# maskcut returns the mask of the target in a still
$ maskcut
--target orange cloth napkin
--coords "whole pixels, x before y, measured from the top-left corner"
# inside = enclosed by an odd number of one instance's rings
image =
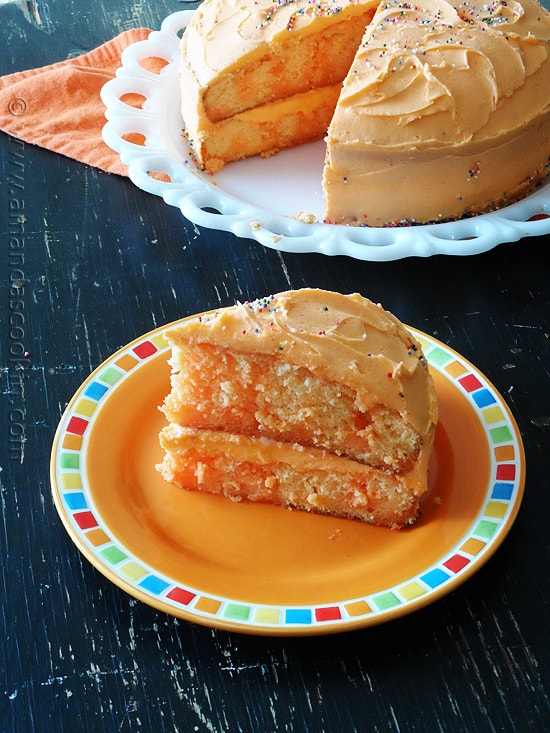
[[[15,73],[0,78],[0,130],[22,141],[40,146],[112,173],[127,175],[127,167],[122,164],[118,155],[103,142],[101,134],[105,121],[105,108],[100,97],[100,89],[109,79],[113,78],[120,63],[121,54],[128,45],[147,38],[151,30],[140,28],[123,32],[112,40],[84,55],[40,68]]]

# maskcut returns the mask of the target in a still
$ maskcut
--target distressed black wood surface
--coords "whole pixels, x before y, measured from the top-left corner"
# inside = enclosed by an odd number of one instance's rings
[[[1,349],[2,375],[0,426],[0,733],[96,731],[119,732],[397,733],[550,731],[549,532],[550,417],[549,340],[550,299],[547,257],[550,237],[505,244],[477,257],[436,257],[384,263],[359,262],[343,257],[283,254],[228,234],[197,228],[160,200],[135,188],[131,183],[0,134]],[[174,619],[133,599],[109,582],[81,556],[60,524],[50,496],[49,457],[54,432],[64,407],[86,376],[117,348],[154,327],[199,310],[302,285],[359,292],[382,303],[409,324],[434,335],[475,363],[507,399],[523,434],[528,466],[525,498],[518,519],[501,549],[476,575],[450,595],[418,613],[379,627],[321,638],[261,638],[213,630]],[[185,6],[172,0],[119,3],[109,0],[0,4],[0,74],[49,63],[86,51],[124,29],[136,26],[158,27],[164,16]],[[24,255],[17,278],[8,257],[14,198],[24,202]],[[16,296],[22,303],[24,354],[15,380],[8,312],[9,302]],[[21,410],[25,441],[22,451],[11,438],[13,410]],[[17,296],[9,286],[19,277]],[[22,187],[14,196],[14,175]]]

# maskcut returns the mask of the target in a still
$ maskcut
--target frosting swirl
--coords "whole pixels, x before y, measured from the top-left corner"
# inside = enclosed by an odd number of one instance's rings
[[[356,133],[371,144],[398,147],[411,142],[419,147],[461,145],[476,137],[493,135],[486,127],[491,115],[546,62],[549,54],[550,20],[542,16],[534,17],[532,7],[513,1],[498,0],[480,7],[461,1],[421,0],[421,5],[391,0],[379,7],[365,37],[341,96],[340,107],[349,112],[350,117],[333,126],[331,134],[352,141],[354,133],[352,118],[361,121]],[[525,113],[531,115],[548,107],[549,98],[531,95]],[[508,112],[502,123],[511,124]]]

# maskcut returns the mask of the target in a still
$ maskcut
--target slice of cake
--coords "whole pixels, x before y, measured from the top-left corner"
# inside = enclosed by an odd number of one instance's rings
[[[327,154],[322,183],[325,202],[324,220],[328,223],[381,226],[444,221],[495,209],[518,200],[548,178],[550,151],[550,14],[535,0],[498,0],[484,5],[465,0],[423,0],[419,2],[360,0],[315,3],[305,0],[203,0],[182,37],[181,89],[184,129],[199,167],[214,174],[227,163],[258,154],[265,156],[327,135]]]
[[[266,502],[399,528],[416,520],[422,495],[427,491],[428,468],[437,417],[437,405],[433,383],[420,345],[393,315],[358,294],[348,295],[303,288],[186,319],[166,332],[172,347],[171,391],[162,408],[169,422],[159,436],[166,455],[159,469],[166,480],[186,489],[222,494],[232,499]]]

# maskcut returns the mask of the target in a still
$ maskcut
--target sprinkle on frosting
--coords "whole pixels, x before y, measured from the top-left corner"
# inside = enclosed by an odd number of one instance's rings
[[[395,228],[465,218],[506,206],[529,193],[549,177],[542,169],[549,150],[550,101],[548,79],[550,68],[550,15],[531,0],[493,0],[477,3],[472,0],[382,0],[369,26],[344,86],[327,135],[327,154],[323,180],[326,197],[325,222]],[[417,192],[430,190],[429,197]]]
[[[479,161],[476,161],[468,171],[468,181],[471,181],[472,179],[476,179],[479,177],[480,171],[480,165]]]
[[[326,2],[317,2],[313,0],[307,0],[304,7],[300,7],[289,18],[286,27],[289,31],[293,29],[297,16],[304,15],[310,15],[319,17],[338,14],[342,9],[341,5],[335,5],[335,0]],[[273,19],[276,12],[281,9],[291,5],[300,3],[300,0],[273,0],[271,5],[268,10],[264,20],[256,26],[257,30],[266,27]]]

